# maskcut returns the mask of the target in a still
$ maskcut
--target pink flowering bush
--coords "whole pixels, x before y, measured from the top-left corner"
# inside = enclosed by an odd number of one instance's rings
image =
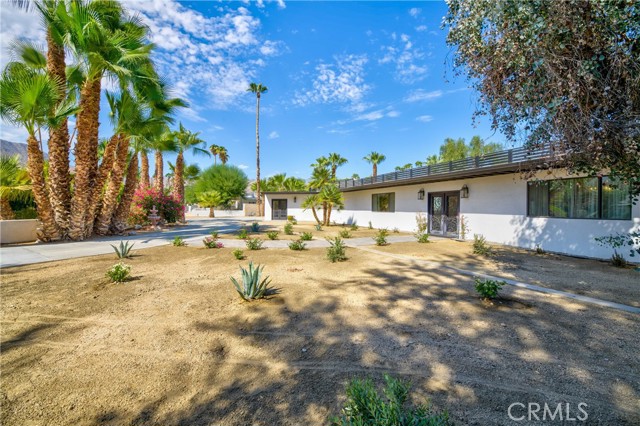
[[[168,195],[160,192],[156,189],[152,188],[138,188],[134,194],[130,213],[129,222],[133,224],[140,224],[142,225],[150,223],[148,216],[154,205],[158,212],[157,214],[168,223],[174,223],[180,218],[185,207],[176,196],[172,194]]]
[[[206,237],[203,239],[203,243],[206,248],[222,248],[224,247],[223,243],[216,240],[216,238],[212,237]]]

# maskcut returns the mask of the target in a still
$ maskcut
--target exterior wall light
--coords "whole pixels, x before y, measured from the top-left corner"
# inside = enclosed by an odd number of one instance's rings
[[[295,195],[293,198],[293,202],[296,203],[297,202],[297,198]]]
[[[424,200],[425,196],[425,191],[422,187],[418,192],[418,200]]]
[[[467,185],[465,184],[464,184],[461,189],[461,198],[469,198],[469,189]]]

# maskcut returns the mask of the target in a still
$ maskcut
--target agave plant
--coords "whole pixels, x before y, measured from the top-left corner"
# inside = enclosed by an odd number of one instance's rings
[[[129,242],[127,242],[121,241],[119,245],[120,246],[111,245],[119,259],[132,257],[131,256],[131,250],[135,244],[136,243],[129,244]]]
[[[261,280],[261,278],[264,267],[259,265],[255,268],[252,261],[251,263],[250,261],[248,270],[240,266],[242,277],[242,285],[233,277],[230,278],[240,296],[245,300],[249,301],[251,300],[264,298],[270,280],[268,276]]]

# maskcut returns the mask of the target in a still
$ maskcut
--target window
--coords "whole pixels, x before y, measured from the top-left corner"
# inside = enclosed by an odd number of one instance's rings
[[[631,216],[631,201],[629,187],[606,177],[602,178],[592,177],[588,178],[578,178],[528,182],[528,216],[543,216],[563,218],[600,219],[614,219],[629,220]]]
[[[395,193],[384,193],[380,194],[372,194],[372,211],[377,212],[395,212]]]

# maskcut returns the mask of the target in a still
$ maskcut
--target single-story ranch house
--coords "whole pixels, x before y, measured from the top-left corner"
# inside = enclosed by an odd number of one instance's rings
[[[374,228],[397,228],[403,231],[416,231],[416,213],[422,212],[427,215],[429,233],[438,236],[472,239],[474,234],[481,234],[490,242],[530,249],[540,248],[546,251],[595,258],[610,258],[614,250],[597,244],[595,237],[640,230],[640,204],[632,205],[628,187],[614,184],[608,176],[570,176],[559,170],[547,171],[541,169],[533,179],[524,180],[521,171],[543,162],[547,154],[542,151],[531,152],[522,147],[478,157],[395,172],[357,180],[349,179],[340,181],[339,186],[344,196],[344,209],[332,212],[331,222],[368,226],[370,221]],[[311,192],[265,192],[265,220],[286,220],[287,216],[293,216],[300,221],[314,221],[311,210],[302,209],[302,204]],[[630,260],[628,248],[618,250]]]

